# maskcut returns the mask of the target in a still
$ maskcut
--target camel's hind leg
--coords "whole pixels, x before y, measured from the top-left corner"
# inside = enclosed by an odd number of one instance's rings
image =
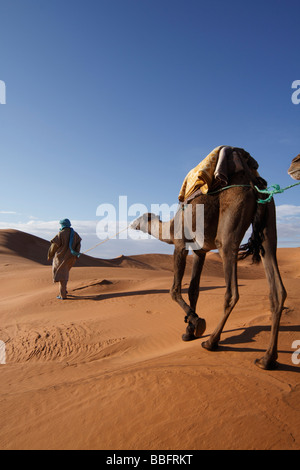
[[[264,240],[263,245],[265,252],[263,259],[263,263],[270,288],[270,300],[272,315],[272,323],[270,343],[265,355],[260,359],[255,361],[255,364],[261,368],[269,370],[277,367],[277,363],[276,361],[278,356],[277,351],[278,336],[281,316],[285,299],[286,299],[286,293],[280,274],[278,267],[276,253],[277,246],[276,223],[275,205],[273,201],[267,206],[266,217],[266,226],[264,232]]]

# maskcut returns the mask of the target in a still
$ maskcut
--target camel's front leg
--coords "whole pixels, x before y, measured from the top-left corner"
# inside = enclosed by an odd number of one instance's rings
[[[174,280],[171,292],[172,299],[178,303],[182,308],[186,314],[185,321],[188,325],[185,334],[181,337],[185,341],[189,341],[202,336],[206,328],[206,323],[204,319],[199,318],[195,312],[185,301],[182,296],[181,288],[183,276],[185,271],[186,263],[187,251],[184,246],[182,247],[175,247],[174,256]],[[195,273],[197,276],[197,269]]]

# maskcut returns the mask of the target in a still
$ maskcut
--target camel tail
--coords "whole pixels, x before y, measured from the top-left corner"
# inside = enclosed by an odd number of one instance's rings
[[[264,236],[263,232],[265,227],[265,213],[266,209],[265,205],[258,204],[257,207],[252,224],[252,233],[247,243],[240,246],[238,259],[241,260],[246,258],[252,255],[252,260],[254,264],[259,264],[261,261],[261,257],[263,257],[265,253],[263,246]]]

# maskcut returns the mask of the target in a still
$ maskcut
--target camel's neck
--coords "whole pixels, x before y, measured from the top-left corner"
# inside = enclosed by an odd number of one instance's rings
[[[149,233],[156,238],[162,241],[163,242],[170,244],[174,244],[174,227],[173,220],[167,222],[163,222],[157,218],[155,218],[155,219],[151,221],[150,231]]]

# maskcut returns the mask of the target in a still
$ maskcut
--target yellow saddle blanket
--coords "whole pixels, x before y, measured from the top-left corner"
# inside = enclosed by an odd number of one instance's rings
[[[184,201],[192,194],[197,190],[201,188],[201,192],[205,195],[208,192],[213,180],[216,167],[218,160],[219,152],[223,146],[218,146],[211,152],[207,156],[207,157],[203,160],[194,168],[188,173],[184,181],[179,194],[179,201],[182,202]]]

